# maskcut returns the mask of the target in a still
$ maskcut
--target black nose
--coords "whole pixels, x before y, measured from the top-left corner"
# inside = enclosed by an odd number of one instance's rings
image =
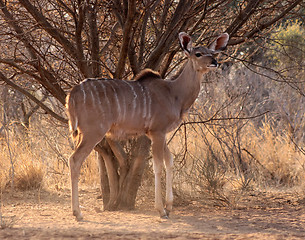
[[[217,67],[218,66],[218,62],[213,58],[210,66],[213,67]]]

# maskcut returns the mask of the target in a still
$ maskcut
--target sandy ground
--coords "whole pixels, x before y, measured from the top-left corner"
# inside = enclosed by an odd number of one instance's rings
[[[2,225],[0,232],[0,239],[286,239],[305,239],[305,209],[304,198],[291,194],[284,193],[270,194],[251,194],[241,201],[241,205],[234,209],[214,207],[210,207],[194,201],[182,206],[176,206],[169,220],[161,220],[153,208],[153,203],[142,203],[137,205],[137,210],[125,212],[105,212],[101,210],[102,201],[97,199],[98,191],[94,189],[80,191],[80,197],[84,218],[83,222],[76,222],[70,211],[70,194],[68,189],[57,193],[30,191],[26,192],[2,193],[1,197]]]

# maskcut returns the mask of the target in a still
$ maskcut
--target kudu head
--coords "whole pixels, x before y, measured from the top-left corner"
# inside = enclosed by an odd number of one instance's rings
[[[223,33],[219,36],[216,39],[216,40],[207,47],[202,46],[194,47],[192,45],[192,41],[191,37],[187,34],[183,32],[179,33],[179,38],[180,44],[185,53],[190,61],[192,62],[194,70],[198,72],[203,74],[208,72],[209,70],[214,69],[218,66],[218,62],[215,59],[216,55],[220,52],[226,48],[229,39],[229,35],[227,33]]]

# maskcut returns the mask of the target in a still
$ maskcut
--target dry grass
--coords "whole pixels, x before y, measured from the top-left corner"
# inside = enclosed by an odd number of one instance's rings
[[[298,151],[285,134],[279,136],[274,134],[274,130],[269,122],[265,122],[261,128],[257,129],[250,124],[245,128],[240,139],[243,151],[241,155],[248,167],[246,172],[242,172],[237,162],[237,153],[231,152],[229,148],[225,149],[215,138],[212,131],[216,131],[215,126],[203,128],[200,126],[187,128],[187,152],[183,161],[181,160],[185,153],[185,140],[184,131],[179,132],[169,146],[175,155],[175,168],[174,185],[176,202],[183,204],[187,199],[194,198],[199,199],[209,205],[236,207],[243,196],[253,189],[264,191],[268,189],[274,189],[284,187],[290,188],[301,187],[304,181],[304,173],[305,157]],[[59,191],[65,188],[69,188],[69,171],[64,161],[60,161],[57,154],[48,149],[29,148],[16,140],[10,141],[11,159],[8,153],[8,147],[2,147],[0,154],[1,160],[0,165],[1,170],[0,181],[2,190],[10,188],[13,180],[14,188],[20,190],[40,189],[42,187]],[[99,184],[98,169],[94,153],[93,152],[83,165],[79,182],[84,185],[96,188]],[[143,187],[152,189],[139,192],[153,192],[153,178],[150,174],[146,174],[147,179],[143,181]],[[64,155],[68,157],[72,150],[66,147]],[[9,224],[7,219],[2,220],[4,225]],[[12,162],[14,170],[14,177],[12,173]],[[45,152],[49,154],[41,154]]]
[[[12,228],[16,223],[17,221],[15,216],[10,217],[4,216],[3,217],[0,213],[0,229]]]
[[[240,152],[235,149],[237,143],[232,144],[231,138],[239,128],[236,124],[229,125],[226,129],[230,134],[224,132],[223,126],[211,125],[190,125],[186,127],[187,139],[183,129],[179,131],[171,142],[170,147],[175,157],[175,165],[176,169],[174,178],[175,196],[181,202],[189,198],[199,198],[208,204],[235,207],[240,199],[248,190],[286,187],[291,188],[303,185],[305,173],[305,156],[300,153],[285,132],[277,134],[270,121],[265,120],[260,128],[256,128],[250,121],[244,128],[240,128],[239,136]],[[72,151],[68,139],[68,133],[64,135],[58,135],[46,127],[46,131],[42,135],[41,130],[29,133],[30,142],[25,143],[12,136],[9,144],[4,141],[0,154],[0,168],[2,169],[0,177],[0,185],[2,190],[12,187],[19,190],[39,189],[43,187],[58,191],[69,186],[69,175],[67,160]],[[95,154],[93,152],[83,165],[80,178],[81,184],[96,188],[99,184],[99,177]],[[152,173],[144,175],[149,179],[143,179],[144,187],[153,188],[153,178]],[[243,171],[239,162],[238,158],[242,158],[247,167],[247,172]],[[146,192],[154,192],[150,189]]]
[[[252,131],[248,131],[247,136],[248,142],[246,147],[249,152],[251,152],[252,157],[263,170],[263,174],[256,173],[256,178],[262,178],[259,182],[264,185],[270,183],[274,184],[276,186],[282,185],[290,187],[302,184],[305,179],[305,156],[296,147],[285,130],[282,134],[276,134],[271,122],[265,122],[260,129],[254,129],[252,126]]]
[[[305,155],[299,151],[291,139],[293,135],[298,144],[302,144],[302,137],[304,126],[300,99],[297,106],[298,114],[291,114],[285,121],[277,112],[257,119],[242,120],[232,119],[228,120],[214,121],[207,124],[192,124],[180,129],[170,143],[170,148],[174,155],[176,168],[174,182],[176,199],[200,198],[217,205],[235,206],[241,197],[250,189],[257,189],[262,191],[272,188],[288,188],[303,187],[305,174]],[[0,152],[0,188],[4,190],[12,186],[20,190],[37,189],[44,187],[58,191],[69,186],[68,158],[72,152],[72,148],[67,129],[41,117],[32,120],[31,129],[26,135],[18,134],[12,128],[9,132],[9,138],[2,138]],[[279,87],[278,91],[274,91],[266,81],[239,69],[223,77],[216,76],[217,81],[207,83],[202,94],[199,98],[189,116],[190,121],[200,121],[208,119],[217,113],[216,118],[222,118],[238,116],[247,116],[280,106],[294,106],[288,101],[294,101],[296,97],[289,99],[284,96],[293,96]],[[79,183],[94,187],[99,186],[98,166],[93,152],[83,165]],[[146,192],[153,193],[153,177],[151,168],[143,178],[143,186],[151,188]],[[273,103],[278,101],[277,105]]]
[[[238,205],[239,199],[250,190],[266,191],[266,189],[287,188],[297,188],[301,189],[304,184],[305,170],[305,155],[300,152],[292,142],[288,134],[284,132],[280,135],[272,126],[272,122],[264,120],[262,126],[258,129],[253,123],[249,122],[241,128],[241,123],[227,124],[224,132],[224,123],[217,125],[206,125],[200,124],[193,126],[187,126],[187,139],[184,130],[179,131],[171,143],[171,148],[173,151],[176,159],[176,163],[181,163],[176,165],[175,188],[180,195],[199,198],[214,205],[218,205],[234,207]],[[181,162],[182,155],[186,158]]]
[[[72,152],[72,146],[69,141],[68,130],[61,127],[55,130],[51,123],[44,121],[41,126],[35,126],[28,132],[26,136],[14,133],[9,131],[9,138],[4,138],[1,142],[3,146],[0,151],[0,167],[1,171],[0,178],[0,190],[10,189],[14,189],[23,191],[37,189],[44,187],[49,189],[58,190],[69,187],[69,177],[68,158]],[[92,153],[82,166],[80,182],[96,187],[98,183],[98,168],[94,153]]]
[[[23,165],[21,165],[15,170],[17,170],[14,181],[14,186],[16,189],[24,191],[25,190],[40,189],[42,186],[44,174],[44,171],[42,166],[33,164],[33,162],[29,162],[27,163],[23,163]]]

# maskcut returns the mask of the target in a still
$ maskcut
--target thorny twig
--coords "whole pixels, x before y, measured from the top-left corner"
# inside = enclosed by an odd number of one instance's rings
[[[167,144],[169,144],[177,133],[181,128],[183,126],[185,126],[191,124],[205,124],[212,121],[218,121],[235,120],[247,120],[257,118],[262,116],[270,112],[271,111],[266,111],[262,113],[257,115],[245,117],[231,117],[219,118],[215,118],[214,119],[215,115],[209,119],[208,120],[200,121],[190,121],[181,123],[179,127],[176,130],[168,141]]]

